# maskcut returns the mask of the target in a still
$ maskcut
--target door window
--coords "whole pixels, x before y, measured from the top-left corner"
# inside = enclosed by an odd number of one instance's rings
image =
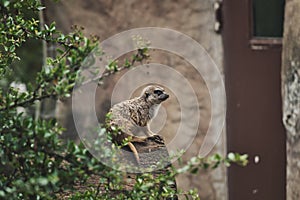
[[[253,33],[252,33],[254,37],[273,37],[278,38],[282,37],[283,33],[284,8],[285,0],[253,0],[252,3],[253,25]]]

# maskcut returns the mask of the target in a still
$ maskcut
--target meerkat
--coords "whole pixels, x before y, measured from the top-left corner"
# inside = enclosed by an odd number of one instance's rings
[[[121,102],[115,105],[110,109],[109,114],[108,124],[110,127],[114,126],[119,128],[116,134],[112,134],[112,140],[118,144],[122,144],[125,139],[128,139],[127,145],[133,153],[138,164],[139,164],[139,156],[137,151],[133,143],[140,143],[144,142],[151,137],[155,139],[157,136],[150,131],[149,127],[149,123],[153,117],[154,117],[160,103],[164,101],[169,98],[169,95],[165,92],[164,88],[157,85],[152,85],[145,87],[140,96],[132,99]],[[141,136],[141,131],[145,135]]]

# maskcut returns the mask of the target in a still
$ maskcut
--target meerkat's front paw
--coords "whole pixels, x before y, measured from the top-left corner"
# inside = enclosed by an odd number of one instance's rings
[[[152,135],[147,138],[161,144],[164,144],[164,141],[162,136],[155,134]]]

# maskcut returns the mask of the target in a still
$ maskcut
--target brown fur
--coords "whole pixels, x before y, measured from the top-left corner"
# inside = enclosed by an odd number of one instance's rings
[[[148,123],[153,116],[156,108],[160,103],[166,100],[169,96],[162,87],[155,85],[150,85],[145,88],[140,96],[133,99],[127,100],[119,103],[115,105],[110,109],[110,113],[111,117],[109,121],[109,126],[115,126],[119,127],[121,131],[113,136],[113,141],[119,144],[121,144],[124,139],[129,138],[128,146],[134,154],[137,162],[139,163],[139,158],[138,153],[133,143],[138,142],[145,142],[146,139],[154,136],[147,127]],[[138,133],[142,131],[144,134],[144,136],[138,136]]]

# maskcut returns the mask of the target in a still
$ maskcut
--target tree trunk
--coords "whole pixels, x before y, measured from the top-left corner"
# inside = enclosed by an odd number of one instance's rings
[[[282,72],[282,83],[283,105],[283,121],[287,131],[287,199],[300,199],[300,173],[299,169],[300,163],[300,0],[286,0],[284,32],[283,47]]]

